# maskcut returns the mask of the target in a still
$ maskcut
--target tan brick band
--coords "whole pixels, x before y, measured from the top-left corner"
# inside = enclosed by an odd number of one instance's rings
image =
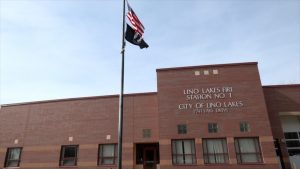
[[[21,163],[21,168],[55,168],[59,167],[59,164],[57,163]],[[95,162],[78,162],[78,167],[96,167],[97,165],[97,163]],[[124,161],[123,164],[123,165],[127,166],[131,165],[129,166],[133,165],[133,161],[128,162]]]
[[[197,164],[200,165],[204,165],[204,160],[202,159],[197,159]]]
[[[172,161],[170,160],[160,160],[160,165],[163,166],[161,165],[167,166],[165,165],[169,166],[167,165],[172,165]]]
[[[171,145],[171,140],[167,139],[161,139],[160,141],[159,139],[159,144],[162,145]]]
[[[133,160],[123,160],[122,163],[122,165],[127,166],[133,166],[134,163]]]
[[[227,143],[234,143],[234,138],[232,137],[228,137],[227,139]]]
[[[235,158],[229,158],[229,164],[237,164],[237,159]]]
[[[97,162],[80,162],[79,160],[78,165],[80,167],[92,167],[97,166]]]
[[[202,139],[200,138],[196,138],[195,141],[196,144],[202,144]]]
[[[260,142],[273,142],[274,138],[273,140],[273,136],[260,136],[259,138]]]
[[[0,153],[5,153],[6,151],[6,149],[4,148],[0,148]]]
[[[30,146],[28,147],[24,147],[23,150],[24,152],[29,151],[38,152],[49,151],[58,150],[58,152],[61,148],[61,146]]]
[[[48,151],[60,151],[61,147],[61,145],[52,145],[50,146],[33,146],[23,147],[23,151],[39,152]],[[81,144],[80,146],[79,144],[79,149],[96,149],[98,148],[98,144]],[[6,151],[6,149],[0,149],[0,152],[4,151],[5,153]],[[133,147],[132,145],[131,147]]]
[[[278,161],[276,157],[270,157],[268,158],[264,158],[264,162],[267,164],[278,164]]]
[[[60,165],[57,163],[21,163],[21,168],[42,168],[53,167],[57,167]]]
[[[132,143],[123,143],[122,146],[124,148],[133,148],[134,144]]]

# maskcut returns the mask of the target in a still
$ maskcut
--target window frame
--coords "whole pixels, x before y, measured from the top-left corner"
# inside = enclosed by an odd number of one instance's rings
[[[300,132],[296,131],[292,131],[288,132],[284,132],[284,136],[286,145],[286,147],[288,151],[289,156],[298,155],[300,151],[300,145],[299,147],[300,141]],[[292,143],[299,143],[297,144],[298,146],[291,144]]]
[[[234,139],[234,144],[236,156],[237,162],[239,164],[262,164],[263,162],[263,160],[261,148],[259,137],[237,137],[235,138]],[[252,139],[256,141],[255,148],[255,152],[251,152],[243,153],[242,154],[241,149],[239,141],[241,139]],[[255,153],[257,160],[257,162],[243,162],[242,157],[244,155],[252,155],[250,154],[254,155]],[[238,146],[238,150],[237,151],[236,146]]]
[[[19,167],[21,162],[22,151],[23,147],[11,147],[7,148],[5,159],[4,166],[4,168],[6,168]],[[20,149],[20,153],[18,159],[19,160],[12,160],[8,159],[9,155],[11,151],[9,151],[14,149]],[[16,161],[18,162],[17,166],[8,166],[8,163],[12,161]]]
[[[187,134],[187,125],[185,124],[178,124],[177,127],[177,134]]]
[[[250,124],[248,122],[244,121],[240,122],[240,132],[244,132],[242,133],[246,132],[250,132],[251,128],[250,130]]]
[[[117,149],[118,144],[116,143],[108,143],[106,144],[99,144],[98,149],[98,156],[97,165],[100,166],[113,166],[117,165],[118,153],[118,147]],[[105,157],[101,155],[104,153],[102,151],[102,146],[106,146],[109,145],[113,145],[114,147],[114,156]],[[102,163],[102,159],[113,159],[113,163],[111,164],[104,164]]]
[[[77,166],[78,159],[79,145],[62,145],[61,148],[60,158],[59,165],[60,167],[71,166]],[[64,157],[66,148],[68,148],[69,147],[75,147],[76,153],[75,152],[75,157],[68,157],[66,158]],[[64,165],[64,161],[67,159],[74,159],[74,165]]]
[[[220,165],[229,164],[229,155],[228,150],[227,139],[225,138],[203,138],[202,140],[203,156],[204,164],[207,165]],[[206,153],[208,152],[207,141],[209,140],[222,140],[222,150],[227,153]],[[209,162],[207,163],[205,159],[206,158],[210,159],[209,158],[209,156],[210,156],[213,155],[215,159],[216,157],[216,155],[222,155],[222,156],[224,159],[224,163],[216,163],[218,162],[212,163],[208,160]]]
[[[184,166],[193,165],[197,165],[196,150],[195,139],[172,139],[171,142],[171,148],[172,160],[172,164],[175,165],[186,165]],[[195,148],[192,150],[193,154],[186,154],[184,151],[184,141],[191,141],[192,144],[190,144],[194,146],[190,148]],[[174,148],[173,146],[173,142],[177,142],[178,141],[182,142],[181,143],[183,154],[177,154],[177,152],[173,152]],[[174,157],[178,157],[176,156],[182,156],[183,158],[183,163],[179,163],[176,161],[178,160],[174,161]],[[187,164],[185,161],[185,157],[187,156],[191,156],[192,158],[192,162],[191,164]]]
[[[144,129],[142,130],[143,136],[143,138],[151,138],[151,129]]]
[[[208,123],[208,133],[218,133],[219,129],[219,127],[218,123],[212,122],[213,123]]]

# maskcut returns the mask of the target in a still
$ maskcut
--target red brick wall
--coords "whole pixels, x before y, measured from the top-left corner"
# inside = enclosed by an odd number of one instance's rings
[[[217,169],[222,168],[265,169],[278,168],[274,151],[272,134],[262,88],[256,63],[237,64],[202,66],[185,68],[163,69],[157,70],[158,86],[158,93],[131,94],[124,97],[124,127],[123,150],[123,169],[132,169],[134,164],[134,143],[148,143],[159,142],[160,152],[160,169],[174,168],[183,169],[188,166],[172,166],[171,145],[171,140],[183,138],[195,139],[197,164],[189,167],[190,169],[203,168]],[[58,167],[61,145],[79,145],[79,153],[78,168],[93,169],[97,166],[97,160],[98,144],[109,143],[117,143],[118,107],[118,96],[95,97],[27,103],[3,106],[0,112],[0,166],[4,164],[6,147],[23,147],[21,163],[21,168],[48,168],[54,169]],[[259,137],[264,163],[256,165],[237,165],[234,144],[234,137]],[[225,165],[203,165],[202,138],[227,138],[230,159],[230,163]],[[207,103],[218,102],[227,102],[241,101],[243,106],[228,108],[227,112],[217,113],[193,114],[193,108],[189,109],[179,110],[177,105],[185,103],[194,105],[199,102]],[[232,87],[232,92],[225,93],[227,98],[187,101],[183,90],[194,88],[210,88],[213,87],[219,88],[226,87]],[[207,123],[216,122],[219,126],[219,132],[214,134],[208,133]],[[239,127],[240,121],[247,121],[250,125],[251,131],[247,133],[241,133]],[[177,124],[187,124],[188,133],[183,135],[177,134]],[[151,129],[152,138],[142,138],[142,129]],[[203,75],[203,70],[208,70],[210,75]],[[214,69],[218,70],[218,75],[211,74]],[[200,75],[195,77],[195,71],[200,71]],[[116,166],[106,166],[101,168],[116,168]],[[72,136],[74,140],[69,143],[68,138]],[[19,143],[14,145],[14,139],[18,139]],[[106,135],[111,135],[111,139],[107,140]]]
[[[204,138],[227,138],[229,153],[231,161],[229,165],[217,166],[211,166],[208,168],[233,168],[236,164],[236,159],[233,141],[233,137],[260,137],[262,151],[265,161],[264,165],[254,166],[240,165],[236,168],[272,168],[279,166],[276,164],[274,148],[272,141],[272,135],[263,93],[256,63],[249,63],[245,64],[241,64],[208,66],[172,69],[163,69],[157,71],[158,77],[158,98],[160,133],[160,139],[167,140],[182,138],[196,138],[196,153],[197,158],[200,163],[203,163],[202,146],[201,141],[197,140]],[[194,100],[187,100],[183,90],[192,88],[197,89],[217,88],[232,87],[231,98],[228,96],[222,99],[216,99],[212,97],[212,99]],[[230,101],[242,101],[243,106],[236,108],[231,108],[226,112],[219,113],[215,112],[203,114],[194,114],[194,106],[198,103],[221,102],[228,102]],[[171,162],[171,149],[170,145],[166,143],[165,145],[161,145],[161,160],[166,162],[163,168],[167,168]],[[216,122],[219,126],[219,133],[208,133],[207,126],[209,122]],[[246,120],[251,126],[251,131],[246,133],[240,132],[239,123]],[[187,124],[188,131],[187,134],[177,134],[177,124]],[[193,108],[189,109],[179,110],[178,105],[183,104],[192,104]],[[209,75],[203,75],[204,70],[209,70]],[[212,70],[218,70],[219,74],[214,75]],[[196,76],[194,71],[200,71],[200,75]]]
[[[278,112],[285,112],[300,111],[300,85],[283,85],[281,86],[264,86],[263,89],[266,101],[266,103],[269,114],[270,121],[272,125],[272,130],[274,137],[279,138],[284,138],[282,131],[281,124]]]
[[[37,168],[41,167],[58,168],[61,145],[79,145],[79,157],[78,166],[85,168],[97,166],[97,158],[98,144],[109,143],[117,143],[118,111],[118,96],[109,96],[107,97],[98,97],[57,101],[41,102],[7,106],[3,106],[0,112],[0,165],[4,164],[6,149],[8,147],[23,147],[21,164],[21,168]],[[124,115],[123,162],[125,168],[132,168],[133,158],[133,142],[158,142],[158,119],[157,100],[156,93],[144,94],[138,94],[126,95],[124,99]],[[152,138],[142,138],[142,129],[152,129]],[[70,143],[67,139],[72,136],[74,140]],[[107,140],[105,135],[111,135],[111,139]],[[14,139],[18,139],[19,143],[14,145]],[[109,167],[102,167],[107,169]]]
[[[271,126],[272,131],[274,138],[283,139],[284,137],[280,119],[279,114],[279,112],[289,112],[300,111],[300,85],[279,85],[277,86],[264,86],[263,89],[266,101],[266,103],[270,120]],[[286,163],[287,168],[290,168],[288,157],[288,155],[285,143],[281,142],[280,145],[284,156],[284,160]]]

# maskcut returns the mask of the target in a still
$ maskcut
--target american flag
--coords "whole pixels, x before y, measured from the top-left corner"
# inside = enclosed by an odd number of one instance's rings
[[[139,34],[141,35],[139,36],[143,36],[144,32],[144,28],[145,29],[143,25],[138,18],[135,13],[130,6],[128,2],[127,3],[128,7],[128,11],[127,16],[132,25],[133,29]]]

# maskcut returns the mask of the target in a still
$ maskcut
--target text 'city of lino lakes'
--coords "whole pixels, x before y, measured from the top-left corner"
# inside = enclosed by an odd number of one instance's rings
[[[196,114],[203,114],[217,112],[227,112],[232,108],[238,108],[243,106],[244,105],[243,101],[239,100],[236,100],[236,98],[234,98],[234,92],[233,87],[223,86],[225,87],[220,87],[198,88],[194,88],[184,89],[182,94],[186,97],[185,98],[186,103],[179,104],[178,107],[179,110],[188,110],[192,109],[193,113]]]

